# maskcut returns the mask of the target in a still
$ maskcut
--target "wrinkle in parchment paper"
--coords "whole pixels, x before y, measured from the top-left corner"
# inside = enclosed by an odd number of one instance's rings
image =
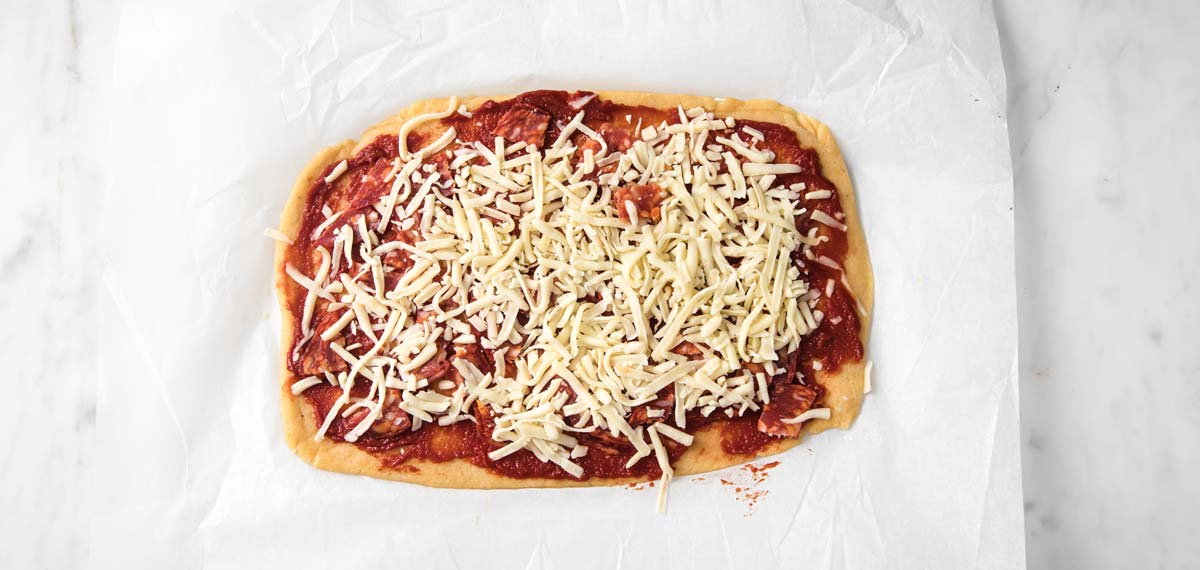
[[[106,453],[90,475],[97,507],[89,551],[96,567],[350,567],[384,563],[443,568],[1011,568],[1024,566],[1017,436],[1011,179],[1004,114],[1004,78],[989,1],[817,0],[800,3],[643,2],[393,3],[331,1],[308,4],[229,1],[193,6],[134,1],[123,7],[115,52],[110,154],[112,193],[102,204],[102,271],[98,443]],[[260,232],[275,224],[299,168],[320,148],[350,137],[413,101],[433,96],[512,93],[533,88],[628,89],[778,100],[831,125],[853,176],[876,277],[876,311],[868,353],[875,363],[875,387],[852,430],[820,434],[777,460],[752,511],[719,481],[728,471],[674,482],[667,515],[654,514],[652,490],[614,489],[447,491],[319,472],[293,456],[283,442],[278,407],[278,317],[271,288],[272,245]]]

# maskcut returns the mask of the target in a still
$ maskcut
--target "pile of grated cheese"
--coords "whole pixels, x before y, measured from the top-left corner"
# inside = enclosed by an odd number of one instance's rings
[[[304,378],[292,385],[295,394],[326,381],[343,390],[315,436],[321,440],[337,414],[364,417],[344,439],[355,441],[383,416],[388,389],[399,392],[395,405],[412,417],[411,429],[476,420],[470,410],[478,401],[490,408],[495,418],[494,440],[503,444],[488,455],[494,461],[523,449],[579,478],[584,472],[576,460],[589,452],[575,434],[603,431],[629,441],[635,450],[627,466],[653,454],[663,472],[663,490],[673,474],[663,438],[689,446],[693,437],[685,432],[688,411],[734,417],[769,403],[769,378],[784,369],[777,361],[822,322],[815,302],[829,285],[810,288],[791,259],[798,247],[815,263],[837,264],[808,250],[822,241],[815,227],[802,234],[794,221],[805,217],[844,232],[846,226],[819,211],[805,212],[799,199],[828,199],[830,191],[776,185],[777,176],[801,171],[797,164],[775,163],[772,151],[759,149],[762,133],[700,109],[678,109],[680,123],[635,128],[640,137],[625,153],[610,149],[580,110],[546,149],[496,139],[493,146],[461,142],[451,127],[425,149],[406,149],[407,134],[462,110],[453,98],[446,111],[413,117],[399,130],[400,153],[388,178],[391,190],[374,205],[379,221],[331,212],[316,234],[335,226],[332,249],[318,248],[322,261],[315,275],[304,275],[289,265],[286,272],[308,292],[302,316],[303,345],[319,335],[348,366],[348,371]],[[429,381],[414,374],[448,343],[493,349],[495,371],[486,374],[465,358],[451,361],[460,381]],[[613,203],[616,189],[633,184],[658,186],[662,197],[656,222],[638,214],[632,202]],[[674,411],[659,411],[654,423],[634,427],[627,421],[633,408],[656,400],[661,389],[674,390]],[[404,249],[414,263],[387,289],[384,254]],[[340,318],[323,330],[314,330],[316,300],[325,299]],[[362,330],[374,343],[369,350],[336,342],[345,329]],[[418,236],[412,243],[380,240],[391,223]],[[444,179],[426,160],[446,152],[454,179]],[[686,340],[703,353],[690,358],[671,351]],[[581,150],[569,142],[578,132],[597,142]],[[359,382],[370,385],[365,398],[350,395]],[[347,170],[344,161],[325,180],[332,183]],[[505,348],[516,346],[516,359],[504,359]]]

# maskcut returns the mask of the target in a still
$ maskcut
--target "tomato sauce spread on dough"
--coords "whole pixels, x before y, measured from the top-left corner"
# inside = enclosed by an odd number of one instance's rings
[[[835,185],[823,176],[817,151],[802,146],[788,126],[740,119],[727,135],[755,143],[752,151],[773,153],[773,163],[796,165],[800,171],[777,174],[773,186],[799,188],[798,204],[809,213],[795,218],[797,229],[815,242],[804,255],[798,247],[791,255],[792,265],[817,295],[813,312],[820,315],[819,325],[803,336],[794,350],[778,356],[775,374],[768,379],[772,403],[728,417],[722,409],[706,414],[697,408],[687,412],[686,434],[718,429],[724,453],[751,456],[778,437],[797,437],[800,425],[781,422],[820,405],[825,392],[814,380],[817,371],[834,372],[844,363],[863,359],[859,312],[838,266],[845,261],[848,249],[846,231],[835,226],[845,219]],[[352,366],[321,333],[340,326],[339,347],[362,359],[388,327],[329,298],[310,296],[306,288],[289,281],[285,299],[296,320],[291,346],[296,347],[287,364],[296,379],[313,376],[318,380],[299,394],[313,406],[317,423],[326,418],[324,437],[348,442],[376,455],[386,468],[405,469],[412,460],[439,462],[461,459],[507,478],[566,478],[574,476],[526,448],[493,459],[488,457],[506,444],[491,439],[496,420],[489,407],[477,401],[463,411],[465,420],[442,425],[426,420],[419,429],[411,429],[416,417],[399,409],[399,391],[378,394],[370,381],[358,381],[348,390],[324,379],[349,373]],[[433,120],[432,127],[409,133],[405,142],[409,153],[435,143],[439,135],[453,127],[456,145],[492,147],[498,137],[529,149],[548,150],[582,111],[585,130],[576,126],[566,140],[575,147],[581,163],[601,154],[623,153],[644,139],[644,129],[682,123],[684,110],[619,104],[582,92],[533,91],[502,101],[488,101],[467,113],[461,110]],[[354,256],[365,230],[378,230],[381,199],[391,194],[400,151],[396,134],[383,134],[341,164],[331,164],[312,181],[299,232],[284,261],[309,278],[319,273],[327,255]],[[663,474],[654,453],[642,452],[639,461],[627,463],[639,450],[628,440],[599,431],[570,433],[588,452],[570,460],[583,469],[578,478],[602,477],[656,478]],[[481,340],[445,344],[410,373],[429,380],[439,393],[447,397],[463,382],[461,368],[451,365],[452,358],[463,359],[484,375],[496,373],[498,365],[517,367],[515,345],[486,347]],[[340,290],[343,295],[357,283],[394,289],[423,260],[411,246],[418,240],[419,223],[401,224],[401,219],[422,217],[420,206],[404,213],[402,202],[385,213],[393,219],[379,235],[378,242],[402,242],[377,257],[386,270],[363,269]],[[614,189],[610,198],[622,223],[655,224],[661,217],[660,205],[671,190],[633,180]],[[419,178],[437,181],[426,194],[433,201],[458,189],[443,183],[455,178],[455,153],[438,151],[425,158]],[[626,421],[639,430],[672,415],[676,403],[669,385],[656,399],[635,407]],[[670,351],[680,360],[701,358],[705,348],[683,341]],[[620,168],[618,162],[599,160],[584,179],[595,180]],[[672,438],[660,437],[661,444],[672,462],[687,449]],[[381,412],[368,419],[370,405],[346,406],[347,398],[380,403]],[[558,388],[568,406],[580,400],[568,381]],[[313,303],[309,330],[301,323],[306,303]],[[744,370],[763,372],[763,365],[745,361]],[[374,420],[370,428],[351,435],[364,419]],[[714,161],[721,175],[729,171],[727,161]],[[350,228],[350,238],[337,232],[344,223]],[[417,313],[416,323],[433,316]],[[820,211],[826,223],[812,219]],[[482,156],[470,164],[485,164]]]

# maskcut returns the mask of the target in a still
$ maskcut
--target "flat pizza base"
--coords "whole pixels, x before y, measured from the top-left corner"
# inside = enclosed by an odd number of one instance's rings
[[[290,388],[294,376],[286,367],[296,317],[287,308],[285,287],[289,279],[284,270],[286,244],[276,245],[276,287],[282,310],[281,377],[281,406],[287,444],[300,457],[320,469],[438,487],[485,489],[512,488],[609,486],[645,481],[638,477],[574,479],[512,478],[503,476],[460,459],[439,463],[421,460],[408,461],[402,469],[382,468],[379,458],[348,443],[340,443],[329,439],[313,440],[321,420],[305,398],[291,395]],[[600,91],[598,96],[616,103],[660,108],[701,107],[722,117],[769,122],[787,126],[793,130],[803,146],[818,151],[823,176],[836,186],[848,229],[848,252],[844,264],[847,281],[867,313],[860,316],[860,337],[866,347],[873,301],[873,277],[848,171],[834,137],[826,125],[770,99],[742,100],[638,92]],[[280,230],[291,239],[298,235],[308,194],[316,177],[332,164],[349,158],[381,134],[395,134],[407,119],[420,114],[445,110],[449,98],[421,101],[366,130],[358,142],[348,140],[320,151],[301,172],[283,212]],[[835,374],[816,372],[817,382],[826,389],[825,406],[831,408],[830,420],[810,420],[803,425],[802,437],[834,428],[848,428],[858,415],[863,396],[865,361],[843,364]],[[802,443],[802,438],[774,440],[753,456],[727,454],[721,449],[719,423],[696,433],[694,443],[673,465],[676,476],[703,473],[741,464],[758,457],[781,453]],[[501,101],[513,96],[477,97],[461,101],[470,111],[489,100]]]

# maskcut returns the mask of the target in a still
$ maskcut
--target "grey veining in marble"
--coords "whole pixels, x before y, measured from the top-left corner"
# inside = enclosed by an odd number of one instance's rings
[[[1027,554],[1030,568],[1192,568],[1200,566],[1200,544],[1192,518],[1200,509],[1200,289],[1200,228],[1195,219],[1200,200],[1200,65],[1199,4],[1192,2],[1075,2],[1002,1],[997,10],[1009,84],[1010,130],[1015,173],[1024,487],[1026,496]]]
[[[93,300],[97,266],[92,236],[99,221],[88,215],[105,191],[98,167],[85,156],[88,145],[97,144],[99,130],[85,127],[83,118],[104,116],[103,83],[105,52],[90,34],[90,29],[113,29],[102,3],[91,4],[82,14],[74,2],[6,2],[0,22],[0,70],[5,78],[0,89],[0,172],[4,172],[0,226],[0,350],[4,364],[0,442],[0,568],[71,568],[85,562],[87,529],[85,464],[98,453],[87,445],[95,423],[95,328]]]

